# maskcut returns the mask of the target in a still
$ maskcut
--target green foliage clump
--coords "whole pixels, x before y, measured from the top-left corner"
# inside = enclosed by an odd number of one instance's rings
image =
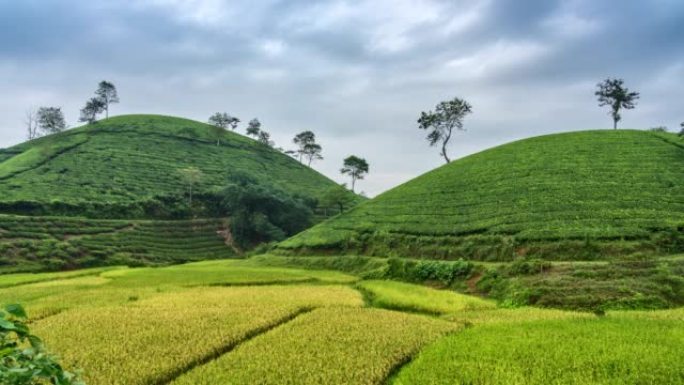
[[[433,281],[445,286],[450,286],[458,278],[467,278],[473,270],[474,266],[471,262],[462,260],[454,261],[411,260],[410,259],[390,258],[388,261],[389,267],[386,276],[411,282],[422,282]]]
[[[228,184],[219,194],[220,201],[219,206],[222,214],[230,217],[231,233],[239,245],[244,248],[261,243],[282,240],[309,227],[313,219],[312,207],[315,203],[293,195],[265,183],[260,183],[246,174],[231,176]]]
[[[31,334],[26,322],[26,313],[20,305],[13,304],[5,306],[4,311],[0,309],[0,383],[7,385],[36,385],[48,383],[56,385],[84,385],[77,375],[64,370],[54,357],[46,351],[40,338]]]

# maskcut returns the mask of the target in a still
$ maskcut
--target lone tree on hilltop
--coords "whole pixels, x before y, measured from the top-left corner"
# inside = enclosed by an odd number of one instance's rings
[[[64,115],[60,107],[40,107],[37,113],[38,127],[46,134],[50,134],[57,133],[62,131],[66,128],[66,124],[65,120]]]
[[[322,149],[321,145],[317,144],[316,141],[315,134],[311,131],[303,131],[294,137],[293,141],[298,147],[297,152],[299,161],[301,163],[303,159],[308,159],[308,166],[310,166],[313,160],[318,160],[323,159],[322,154]]]
[[[178,170],[182,181],[185,185],[188,190],[189,201],[188,206],[192,209],[193,192],[195,187],[200,183],[203,177],[203,173],[198,168],[194,167],[189,167]]]
[[[466,101],[459,98],[454,98],[453,100],[440,102],[436,107],[434,111],[422,112],[418,122],[420,129],[429,130],[427,137],[431,147],[441,142],[441,154],[448,164],[450,160],[447,154],[447,146],[451,138],[454,129],[464,130],[463,124],[463,120],[466,115],[472,112],[472,106]]]
[[[217,146],[221,145],[220,144],[220,139],[226,129],[230,127],[235,130],[240,121],[237,117],[234,117],[224,112],[222,113],[218,112],[209,117],[208,123],[215,127],[214,131],[214,135],[217,141]]]
[[[362,180],[369,171],[369,166],[366,160],[356,156],[352,155],[344,159],[343,166],[340,171],[343,174],[348,174],[352,180],[351,189],[353,193],[355,189],[355,184],[356,180]]]
[[[119,103],[119,99],[118,95],[117,90],[113,83],[104,80],[99,83],[98,88],[95,92],[96,96],[102,103],[102,107],[106,115],[106,119],[108,119],[109,105],[115,103]]]
[[[617,125],[621,118],[620,111],[622,108],[627,109],[634,109],[640,96],[638,92],[630,92],[624,85],[624,80],[609,78],[598,84],[595,94],[598,97],[599,107],[608,106],[611,108],[609,113],[612,117],[614,125],[614,129],[617,129]]]
[[[86,102],[86,104],[80,111],[80,116],[79,121],[86,122],[90,124],[96,122],[97,116],[101,113],[106,109],[104,101],[100,97],[95,97]]]

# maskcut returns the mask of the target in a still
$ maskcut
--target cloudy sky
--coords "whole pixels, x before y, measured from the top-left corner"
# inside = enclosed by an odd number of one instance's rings
[[[457,134],[450,151],[455,158],[516,139],[553,132],[611,127],[610,117],[596,104],[593,92],[597,82],[609,76],[624,78],[628,87],[642,93],[638,109],[624,113],[623,126],[635,128],[667,126],[674,131],[684,119],[684,0],[361,0],[357,1],[255,0],[0,0],[0,148],[24,141],[23,116],[29,106],[62,105],[70,125],[77,125],[78,110],[102,78],[116,83],[122,102],[112,108],[114,114],[149,113],[176,115],[204,121],[214,111],[226,111],[247,121],[258,116],[279,146],[290,148],[292,135],[307,128],[317,133],[326,158],[313,166],[335,180],[345,181],[338,173],[343,158],[352,153],[366,158],[371,165],[371,174],[358,187],[373,196],[442,164],[437,148],[430,148],[415,123],[420,111],[432,109],[439,101],[457,96],[470,100],[475,112],[466,119],[467,132]]]

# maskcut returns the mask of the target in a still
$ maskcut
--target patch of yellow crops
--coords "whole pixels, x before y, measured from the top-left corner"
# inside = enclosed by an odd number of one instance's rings
[[[447,290],[439,290],[417,285],[392,281],[363,281],[358,284],[359,288],[367,292],[374,306],[393,309],[416,311],[438,314],[444,314],[477,309],[492,309],[496,307],[495,303],[473,296],[465,295]]]
[[[89,385],[147,384],[169,379],[197,363],[217,355],[253,334],[278,324],[302,311],[321,306],[359,306],[363,304],[360,294],[350,288],[337,286],[265,286],[263,287],[201,288],[160,295],[123,306],[108,306],[72,309],[37,322],[33,326],[35,333],[43,337],[48,347],[61,356],[66,367],[83,369],[85,379]]]
[[[172,384],[177,385],[252,384],[304,385],[309,384],[380,384],[396,366],[404,362],[422,347],[451,331],[458,329],[458,325],[432,318],[378,309],[337,307],[315,310],[252,340],[214,361],[190,371]]]
[[[498,324],[535,321],[550,320],[579,319],[593,319],[597,317],[592,313],[568,311],[552,309],[546,309],[527,307],[525,308],[518,308],[510,309],[506,308],[485,310],[478,310],[466,311],[450,314],[443,317],[444,319],[465,324],[479,325],[492,324]]]

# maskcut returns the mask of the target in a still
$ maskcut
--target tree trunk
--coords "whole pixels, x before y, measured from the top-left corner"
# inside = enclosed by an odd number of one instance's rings
[[[447,164],[450,163],[450,160],[447,154],[446,148],[452,134],[453,127],[451,127],[450,129],[449,127],[448,133],[446,137],[443,141],[442,146],[442,155],[445,159]]]
[[[617,121],[618,120],[614,119],[614,130],[618,129],[617,128]]]
[[[108,102],[105,106],[106,117],[106,121],[108,118]]]
[[[354,177],[352,177],[352,187],[351,189],[353,193],[355,190],[355,184],[356,178]]]

